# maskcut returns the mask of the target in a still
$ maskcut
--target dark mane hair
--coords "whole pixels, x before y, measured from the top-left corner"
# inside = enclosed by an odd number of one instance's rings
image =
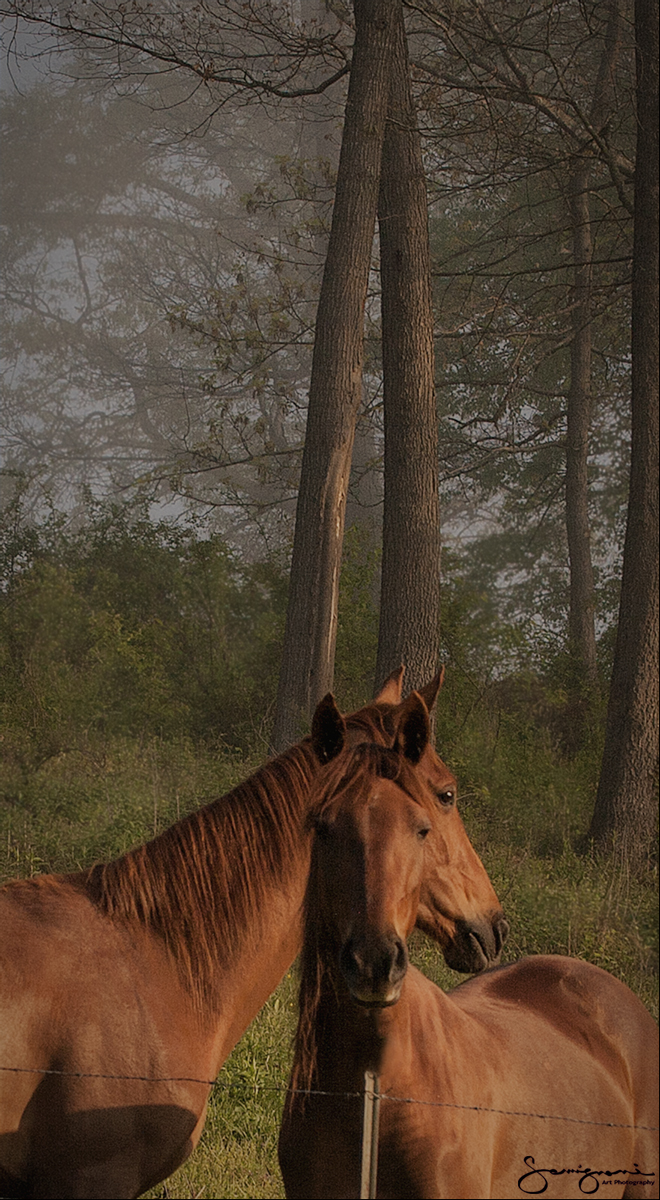
[[[336,994],[338,984],[338,946],[324,921],[320,899],[318,857],[316,840],[312,846],[310,873],[304,901],[303,942],[300,958],[299,1014],[295,1040],[294,1066],[290,1086],[293,1093],[299,1093],[295,1102],[304,1105],[304,1093],[314,1088],[317,1065],[317,1048],[322,1039],[324,997]],[[326,767],[315,786],[308,821],[312,823],[319,818],[334,799],[351,787],[356,803],[372,788],[374,776],[394,780],[417,802],[424,806],[425,802],[413,768],[401,752],[382,745],[367,743],[344,751]]]
[[[99,863],[74,878],[104,914],[118,921],[142,924],[160,936],[177,963],[183,982],[199,1005],[213,1003],[212,984],[217,965],[230,959],[258,927],[268,889],[286,884],[301,849],[306,804],[317,763],[308,738],[266,764],[243,783],[225,795],[177,822],[156,838],[109,863]]]

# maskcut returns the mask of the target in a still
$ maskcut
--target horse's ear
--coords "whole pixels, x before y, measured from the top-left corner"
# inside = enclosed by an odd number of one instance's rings
[[[425,703],[429,713],[433,711],[437,696],[444,683],[445,669],[444,664],[430,683],[417,690]]]
[[[421,695],[417,692],[413,691],[403,705],[394,748],[400,750],[407,759],[414,765],[419,762],[430,740],[430,723],[428,709]]]
[[[402,665],[388,676],[375,698],[374,702],[379,703],[397,705],[401,702],[401,697],[403,677],[405,672],[405,667]]]
[[[311,735],[313,749],[320,763],[324,764],[329,762],[340,753],[344,745],[346,727],[345,722],[337,707],[332,693],[328,693],[318,704],[313,717]]]

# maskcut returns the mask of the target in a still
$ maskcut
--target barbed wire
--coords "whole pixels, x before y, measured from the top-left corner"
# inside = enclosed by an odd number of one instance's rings
[[[66,1071],[53,1068],[32,1068],[0,1066],[0,1071],[21,1074],[36,1074],[81,1079],[99,1079],[156,1084],[175,1083],[192,1083],[227,1092],[238,1092],[247,1090],[309,1096],[320,1096],[338,1099],[362,1099],[365,1092],[342,1092],[284,1087],[273,1084],[228,1084],[219,1079],[211,1080],[194,1077],[161,1077]],[[453,1109],[535,1119],[549,1120],[593,1126],[658,1132],[659,1127],[614,1122],[596,1121],[553,1114],[546,1114],[517,1110],[508,1110],[485,1106],[419,1099],[412,1097],[401,1097],[385,1092],[380,1094],[381,1100],[395,1103]]]

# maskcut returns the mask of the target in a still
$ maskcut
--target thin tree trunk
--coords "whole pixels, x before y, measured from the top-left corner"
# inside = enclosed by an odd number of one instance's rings
[[[569,608],[569,644],[579,685],[597,683],[597,657],[595,631],[595,594],[588,507],[588,467],[589,435],[592,407],[591,380],[592,358],[592,328],[591,307],[592,285],[592,241],[588,186],[589,182],[589,159],[579,158],[571,174],[569,199],[573,239],[574,279],[572,298],[571,378],[568,399],[566,452],[566,523],[570,571]]]
[[[286,626],[273,739],[276,751],[298,738],[318,699],[332,686],[336,634],[339,579],[347,493],[356,418],[362,387],[364,314],[374,232],[391,67],[394,20],[397,9],[396,0],[354,0],[356,31],[330,238],[317,315],[306,434],[297,510]]]
[[[595,595],[588,502],[588,462],[590,425],[592,413],[592,328],[593,246],[589,192],[593,148],[589,143],[574,156],[569,184],[569,202],[572,230],[574,273],[572,305],[571,379],[568,400],[566,458],[566,523],[570,570],[569,609],[569,644],[579,685],[595,685],[598,679],[595,628]],[[614,103],[614,77],[621,47],[622,23],[620,0],[607,0],[607,26],[589,118],[596,129],[601,130]]]
[[[658,562],[659,511],[658,506],[658,351],[659,329],[658,286],[658,13],[657,0],[635,0],[635,15],[637,74],[637,139],[632,300],[632,445],[630,485],[618,630],[607,718],[606,741],[597,796],[589,834],[600,849],[614,848],[632,868],[646,857],[655,826],[654,779],[657,768],[658,732]]]
[[[384,513],[380,621],[376,676],[379,681],[402,663],[406,666],[406,688],[418,688],[428,681],[437,669],[439,634],[440,542],[438,484],[438,423],[435,393],[433,319],[426,187],[420,140],[412,98],[407,43],[401,5],[397,5],[396,44],[384,145],[378,211],[380,241],[385,448]]]

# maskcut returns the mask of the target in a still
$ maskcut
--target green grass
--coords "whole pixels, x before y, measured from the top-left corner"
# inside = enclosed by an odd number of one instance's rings
[[[27,775],[14,765],[0,763],[0,881],[41,872],[73,872],[96,861],[115,858],[129,848],[156,835],[182,816],[234,787],[258,767],[258,762],[230,755],[218,756],[195,749],[189,741],[170,742],[155,738],[139,742],[116,738],[111,741],[89,740],[84,747],[53,756],[38,770]]]
[[[490,875],[512,926],[505,960],[536,953],[566,953],[592,961],[625,981],[658,1017],[657,872],[650,867],[638,876],[575,851],[576,841],[587,826],[594,785],[586,758],[563,762],[544,736],[515,728],[490,739],[466,728],[453,739],[447,757],[458,770],[463,794],[462,810],[468,832]],[[114,856],[245,778],[259,761],[203,752],[186,741],[116,739],[55,756],[28,776],[9,766],[0,767],[0,881],[41,871],[68,871]],[[296,970],[287,975],[225,1064],[212,1094],[205,1131],[194,1156],[174,1175],[147,1195],[151,1197],[280,1197],[284,1194],[277,1164],[277,1139],[295,1025]],[[446,967],[436,947],[416,934],[411,940],[412,960],[443,988],[455,986],[462,978]]]

